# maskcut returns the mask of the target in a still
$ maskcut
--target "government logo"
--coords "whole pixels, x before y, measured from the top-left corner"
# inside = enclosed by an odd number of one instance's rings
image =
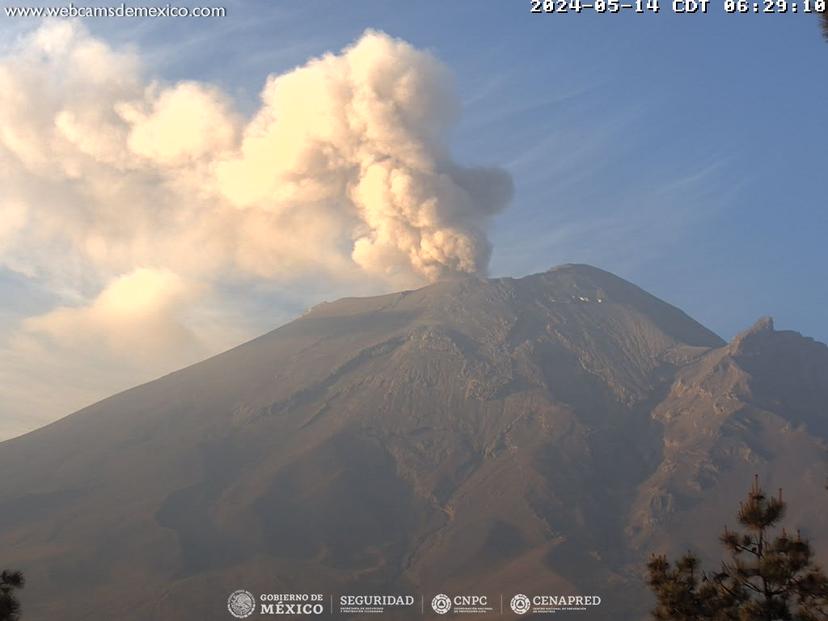
[[[251,592],[241,589],[230,594],[227,603],[228,610],[232,616],[239,619],[243,619],[249,617],[254,613],[256,606],[256,600]]]

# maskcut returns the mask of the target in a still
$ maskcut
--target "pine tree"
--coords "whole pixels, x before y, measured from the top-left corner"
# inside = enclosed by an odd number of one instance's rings
[[[23,588],[25,584],[25,580],[23,574],[18,571],[13,571],[3,570],[0,574],[0,621],[18,621],[21,607],[16,595],[15,591]]]
[[[730,560],[722,562],[720,571],[710,573],[699,571],[697,558],[690,552],[671,565],[665,556],[654,556],[648,564],[649,584],[657,599],[657,607],[652,611],[653,619],[661,621],[828,621],[828,578],[815,563],[809,542],[797,532],[795,537],[783,530],[774,537],[772,531],[784,515],[786,506],[780,489],[778,497],[767,497],[756,478],[745,502],[740,503],[738,520],[744,532],[725,529],[719,540],[730,553]]]
[[[675,562],[673,568],[664,556],[654,556],[648,564],[649,576],[649,584],[657,596],[658,604],[651,614],[658,621],[697,621],[701,619],[714,619],[723,621],[739,619],[736,606],[738,600],[726,592],[716,587],[698,568],[698,559],[689,553]]]

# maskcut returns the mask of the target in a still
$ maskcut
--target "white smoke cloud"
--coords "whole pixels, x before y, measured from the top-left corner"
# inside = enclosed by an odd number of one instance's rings
[[[450,74],[432,55],[379,32],[368,31],[356,43],[335,55],[331,52],[283,75],[271,75],[263,88],[260,108],[248,120],[237,112],[231,99],[216,86],[190,81],[170,85],[149,78],[137,51],[117,50],[90,35],[77,22],[46,23],[0,57],[0,266],[46,284],[67,302],[50,312],[24,321],[0,353],[0,365],[14,358],[16,383],[26,366],[37,367],[38,353],[59,365],[57,356],[116,366],[126,356],[159,373],[171,362],[187,362],[195,353],[213,353],[221,340],[216,326],[195,331],[179,309],[214,303],[222,282],[271,282],[272,284],[310,278],[378,287],[412,286],[456,273],[485,273],[491,247],[486,237],[488,218],[509,203],[512,181],[503,170],[464,167],[453,161],[444,138],[460,114]],[[168,352],[187,351],[186,361],[169,356]]]
[[[40,29],[0,62],[0,181],[6,189],[0,230],[8,237],[11,202],[28,211],[27,226],[14,225],[21,247],[5,250],[0,262],[50,277],[69,256],[79,270],[113,277],[142,265],[157,265],[200,276],[233,273],[272,280],[320,275],[351,279],[376,278],[396,285],[433,280],[455,272],[485,272],[490,250],[485,231],[488,217],[507,204],[512,182],[502,170],[464,168],[452,161],[443,140],[459,111],[447,70],[431,55],[381,33],[369,32],[340,54],[328,54],[286,74],[268,77],[258,112],[246,123],[234,111],[230,99],[213,86],[188,81],[170,86],[144,80],[138,56],[113,50],[72,23],[55,23]]]
[[[201,159],[208,159],[233,148],[236,143],[238,120],[232,110],[231,104],[219,90],[193,82],[185,82],[166,89],[160,89],[156,86],[149,88],[143,103],[130,102],[116,105],[120,117],[130,125],[127,146],[132,153],[145,158],[161,167],[185,166]]]
[[[496,170],[465,170],[451,161],[441,139],[459,113],[448,73],[432,56],[380,33],[370,32],[340,55],[329,54],[287,74],[270,78],[262,94],[263,107],[246,129],[239,156],[221,162],[217,169],[220,191],[241,209],[262,209],[279,218],[301,209],[305,218],[335,220],[341,235],[329,242],[350,251],[352,262],[368,273],[389,275],[410,272],[430,280],[455,272],[483,272],[490,252],[484,231],[487,217],[506,205],[512,188],[507,174]],[[479,192],[481,183],[489,191]]]

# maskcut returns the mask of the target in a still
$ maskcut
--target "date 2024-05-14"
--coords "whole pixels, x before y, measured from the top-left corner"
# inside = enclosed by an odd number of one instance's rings
[[[570,13],[580,13],[586,11],[593,11],[597,13],[618,13],[622,12],[649,13],[657,13],[661,11],[661,0],[593,0],[589,3],[582,0],[530,0],[530,13],[541,14]],[[721,5],[723,12],[728,14],[769,13],[791,14],[800,13],[823,13],[826,9],[826,0],[722,0]],[[710,13],[712,0],[670,0],[670,8],[675,13],[683,14]]]

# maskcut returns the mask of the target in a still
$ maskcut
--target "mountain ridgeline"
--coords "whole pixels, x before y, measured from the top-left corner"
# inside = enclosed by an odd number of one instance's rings
[[[569,265],[520,279],[459,279],[391,295],[321,304],[297,320],[233,350],[98,403],[39,430],[0,444],[0,561],[24,571],[29,581],[23,601],[26,621],[54,619],[194,620],[227,619],[226,596],[239,587],[259,592],[390,593],[565,593],[601,595],[602,604],[577,618],[642,620],[653,603],[645,585],[646,560],[652,552],[681,553],[692,547],[704,559],[718,554],[714,533],[733,518],[733,506],[756,472],[769,489],[784,485],[791,521],[810,536],[819,556],[828,560],[828,411],[828,347],[763,320],[728,344],[679,310],[611,274],[589,266]]]

